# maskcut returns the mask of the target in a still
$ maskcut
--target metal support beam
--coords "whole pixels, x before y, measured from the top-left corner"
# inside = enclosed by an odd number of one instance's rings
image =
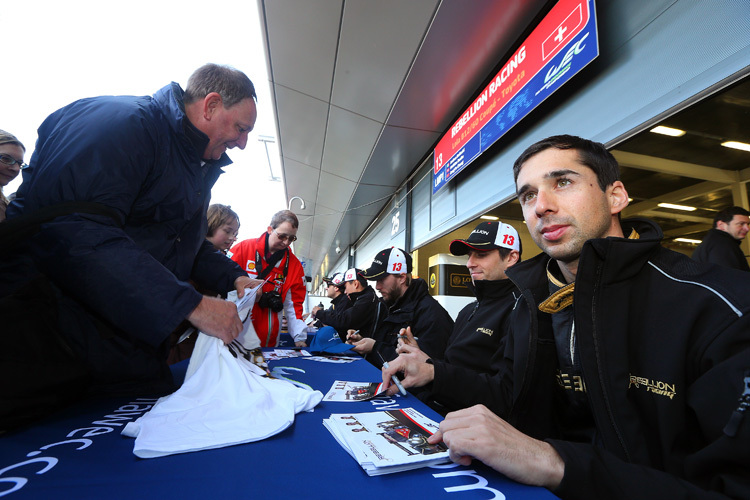
[[[721,169],[713,167],[671,160],[633,153],[615,150],[611,150],[612,153],[620,165],[632,167],[652,171],[711,181],[729,183],[740,182],[740,177],[739,172]]]
[[[680,237],[686,237],[692,234],[707,231],[712,228],[712,224],[699,223],[681,227],[672,230],[664,231],[665,238]]]
[[[702,195],[722,189],[726,189],[730,187],[728,184],[719,182],[706,181],[683,189],[664,194],[657,199],[646,200],[629,206],[623,211],[623,217],[632,217],[639,214],[656,208],[659,203],[667,202],[668,203],[677,203],[687,199]]]
[[[649,210],[650,211],[641,212],[639,215],[652,218],[657,218],[670,219],[701,224],[713,224],[713,220],[709,218],[687,215],[687,213],[680,213],[680,214]]]

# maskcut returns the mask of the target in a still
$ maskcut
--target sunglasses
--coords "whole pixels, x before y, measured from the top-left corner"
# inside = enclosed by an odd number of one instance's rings
[[[281,241],[288,241],[291,243],[297,240],[297,238],[295,235],[291,235],[281,234],[275,230],[273,231]]]

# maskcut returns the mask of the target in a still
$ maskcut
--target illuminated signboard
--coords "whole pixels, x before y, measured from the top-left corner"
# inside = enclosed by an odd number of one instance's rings
[[[599,55],[594,4],[594,0],[560,0],[525,40],[492,80],[441,139],[434,152],[433,194],[437,191],[555,91]]]

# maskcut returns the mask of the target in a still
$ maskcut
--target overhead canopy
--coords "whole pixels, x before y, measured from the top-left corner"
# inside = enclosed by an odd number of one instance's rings
[[[307,273],[313,277],[323,275],[338,257],[335,248],[345,249],[356,241],[420,161],[424,159],[447,127],[547,2],[543,0],[519,0],[512,2],[489,0],[376,0],[258,0],[278,130],[278,139],[287,200],[299,195],[306,203],[303,211],[295,201],[292,208],[301,217],[295,253],[308,262]]]
[[[344,251],[359,238],[422,161],[429,157],[437,141],[475,96],[537,16],[551,3],[544,0],[441,0],[258,0],[274,104],[287,201],[298,195],[305,200],[305,209],[292,205],[302,221],[294,252],[308,263],[307,274],[320,279],[338,259],[337,247]],[[710,97],[680,112],[669,110],[659,123],[687,131],[684,141],[644,131],[631,137],[618,137],[613,152],[622,167],[622,177],[633,200],[624,216],[642,215],[656,219],[664,228],[669,245],[676,236],[699,236],[710,227],[714,213],[730,204],[748,206],[749,153],[721,147],[724,140],[742,140],[750,126],[750,83],[748,66],[732,79],[740,82],[726,89],[719,84],[697,97]],[[522,218],[517,202],[487,209],[500,217]],[[698,207],[693,213],[657,206],[662,201]],[[681,16],[663,1],[664,15]],[[683,105],[694,104],[691,94]],[[618,8],[610,16],[618,19]]]

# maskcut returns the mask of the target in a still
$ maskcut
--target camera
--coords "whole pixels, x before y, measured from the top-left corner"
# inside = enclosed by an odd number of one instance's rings
[[[279,292],[274,290],[275,291],[265,292],[262,294],[258,304],[261,307],[270,309],[275,312],[280,312],[283,308],[283,301]]]

